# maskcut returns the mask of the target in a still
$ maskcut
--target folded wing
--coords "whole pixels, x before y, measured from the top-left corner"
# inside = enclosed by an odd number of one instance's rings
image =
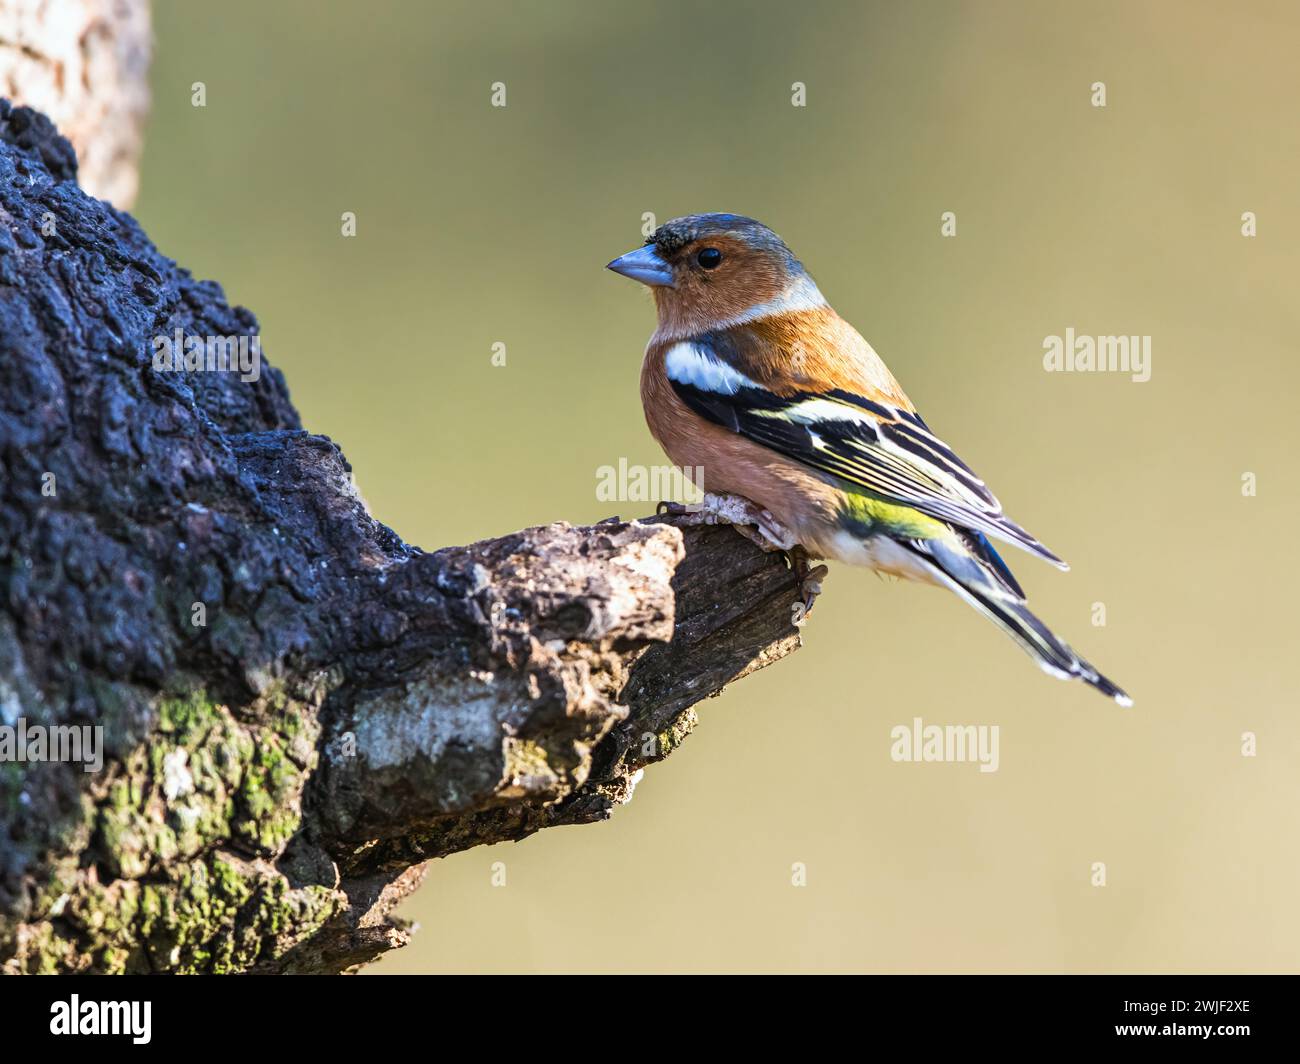
[[[676,395],[696,414],[804,465],[963,528],[1008,542],[1066,569],[1066,563],[1003,513],[1001,505],[978,476],[913,412],[840,389],[820,391],[798,390],[779,395],[735,368],[706,339],[676,344],[665,355],[665,370]]]

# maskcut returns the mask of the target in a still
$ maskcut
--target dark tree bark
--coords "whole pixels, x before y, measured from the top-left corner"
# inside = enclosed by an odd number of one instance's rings
[[[0,625],[0,724],[8,728],[102,727],[103,770],[64,761],[0,762],[0,963],[5,971],[203,972],[347,970],[407,941],[408,931],[388,914],[421,881],[427,859],[557,825],[599,821],[630,796],[641,769],[672,751],[695,723],[694,703],[798,646],[796,581],[779,555],[765,554],[726,526],[681,527],[671,519],[533,528],[482,543],[424,553],[369,516],[338,445],[303,430],[281,374],[263,361],[256,381],[223,371],[167,371],[154,366],[155,337],[256,337],[256,319],[158,253],[132,219],[78,189],[74,153],[43,116],[0,101]]]

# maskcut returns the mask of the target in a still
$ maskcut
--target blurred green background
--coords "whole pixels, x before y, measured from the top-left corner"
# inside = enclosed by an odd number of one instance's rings
[[[427,549],[555,520],[592,521],[610,515],[594,494],[599,465],[663,461],[640,416],[637,370],[654,315],[647,293],[601,267],[641,241],[642,218],[723,209],[764,219],[794,246],[834,305],[878,348],[931,424],[989,481],[1012,515],[1073,563],[1069,575],[1009,552],[1038,612],[1136,697],[1132,711],[1042,675],[988,622],[941,593],[835,567],[799,653],[700,706],[702,726],[611,821],[443,859],[403,911],[423,929],[373,971],[1294,971],[1300,945],[1296,570],[1297,237],[1300,177],[1300,15],[1292,4],[1106,3],[343,3],[156,3],[153,110],[136,213],[160,248],[258,314],[268,357],[285,371],[304,424],[341,442],[376,517]],[[889,730],[917,714],[927,722],[1001,725],[1001,768],[891,762]],[[1043,372],[1042,339],[1065,331],[1151,335],[1153,379]],[[941,212],[957,213],[957,237],[940,237]],[[1241,212],[1257,212],[1258,237],[1241,236]],[[207,108],[190,106],[192,82],[207,83]],[[358,236],[340,237],[342,212],[356,212]],[[507,108],[489,106],[495,81],[507,84]],[[790,105],[794,81],[807,83],[807,107]],[[1107,107],[1090,106],[1094,81],[1106,82]],[[1245,731],[1258,734],[1258,757],[1241,756]],[[1106,862],[1108,886],[1089,885],[1095,861]],[[490,885],[494,861],[506,862],[508,886]],[[792,863],[807,864],[808,886],[791,886]],[[1242,496],[1244,472],[1258,475],[1258,496]],[[493,343],[506,343],[507,366],[491,366]]]

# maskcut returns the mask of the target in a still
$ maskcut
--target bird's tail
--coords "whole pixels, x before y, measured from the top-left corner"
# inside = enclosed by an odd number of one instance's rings
[[[1032,657],[1044,671],[1064,679],[1077,678],[1123,706],[1130,706],[1133,702],[1127,694],[1059,638],[1022,602],[991,597],[972,591],[969,600],[996,623]]]
[[[1063,679],[1078,679],[1125,707],[1133,704],[1130,697],[1059,638],[1027,607],[1022,593],[1001,559],[983,536],[977,534],[959,545],[938,540],[914,541],[908,545],[932,565],[943,583],[1002,628],[1045,672]]]

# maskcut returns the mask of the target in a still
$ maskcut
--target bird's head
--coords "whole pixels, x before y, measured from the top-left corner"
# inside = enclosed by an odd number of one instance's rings
[[[606,268],[650,286],[655,299],[661,329],[688,335],[756,317],[825,303],[817,288],[789,248],[771,229],[754,219],[734,214],[707,213],[682,217],[662,224],[645,245],[610,262]]]

